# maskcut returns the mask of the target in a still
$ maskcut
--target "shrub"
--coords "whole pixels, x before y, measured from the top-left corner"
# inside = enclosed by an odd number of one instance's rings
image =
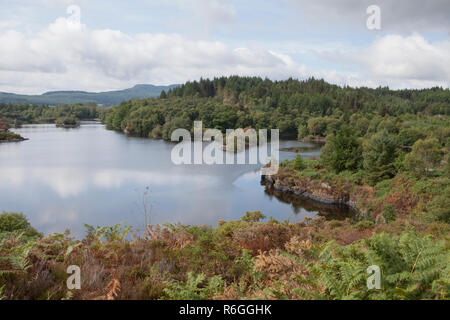
[[[399,133],[398,138],[399,143],[403,146],[412,146],[416,141],[420,139],[424,139],[426,136],[419,129],[413,128],[407,128],[405,129],[401,129]]]
[[[260,212],[261,211],[257,211],[251,212],[247,211],[245,215],[242,217],[241,218],[242,221],[249,222],[257,222],[266,218],[267,217]]]
[[[406,156],[405,161],[405,168],[414,173],[417,177],[429,176],[434,169],[438,166],[442,158],[442,157],[438,141],[437,139],[429,139],[425,140],[419,140],[413,145],[412,152]]]
[[[222,289],[223,285],[223,279],[219,276],[214,276],[209,279],[206,283],[206,285],[202,285],[205,281],[206,277],[204,274],[200,274],[196,275],[189,271],[187,280],[185,283],[177,281],[169,282],[167,284],[167,288],[164,289],[164,291],[169,298],[175,300],[204,300],[210,298],[219,293]]]
[[[315,159],[309,159],[305,160],[305,162],[308,168],[313,169],[318,169],[322,168],[322,167],[319,160]]]
[[[260,250],[265,251],[282,247],[289,240],[290,234],[290,230],[288,226],[284,224],[270,223],[255,223],[242,226],[234,231],[232,238],[240,247],[253,251],[255,253]]]
[[[218,226],[218,227],[215,231],[216,234],[220,237],[231,237],[236,229],[240,228],[241,227],[247,223],[243,221],[226,221]]]
[[[379,199],[383,199],[391,192],[392,188],[393,180],[391,179],[387,180],[384,180],[380,182],[376,185],[376,197]]]
[[[450,175],[450,156],[448,156],[447,159],[444,171],[446,175],[447,174],[449,177]]]
[[[345,170],[354,171],[361,167],[362,159],[362,149],[361,145],[353,131],[347,126],[343,126],[336,134],[327,136],[327,141],[322,150],[322,153],[320,157],[325,166],[331,169],[335,172],[338,173]]]
[[[319,262],[311,267],[311,272],[318,277],[319,284],[325,288],[320,297],[327,299],[442,299],[448,294],[449,287],[448,280],[450,269],[448,262],[449,255],[448,250],[441,243],[437,243],[429,237],[419,237],[413,232],[405,232],[399,237],[393,237],[385,233],[375,235],[368,239],[346,246],[340,246],[333,242],[329,243],[321,252]],[[366,269],[373,264],[380,267],[382,276],[381,283],[381,290],[369,290],[366,285],[367,275]]]
[[[363,221],[357,222],[355,226],[357,229],[362,231],[366,229],[372,229],[375,225],[372,221],[367,220]]]
[[[447,223],[450,223],[450,188],[447,188],[444,194],[437,196],[431,201],[427,204],[426,208],[426,212],[424,213],[424,217],[426,221],[431,222],[435,221],[439,221]]]
[[[397,149],[398,145],[395,139],[385,131],[384,131],[374,136],[365,144],[364,151],[364,167],[368,174],[368,178],[371,183],[374,184],[380,181],[394,177],[397,171],[394,163],[397,156]]]
[[[113,226],[98,227],[100,226],[95,227],[85,224],[83,225],[86,229],[87,234],[87,238],[93,238],[101,240],[104,239],[107,241],[116,241],[116,240],[120,241],[124,240],[131,229],[131,227],[121,223]]]
[[[307,178],[316,179],[320,178],[320,174],[319,172],[311,171],[305,171],[301,173],[302,175],[303,176]]]
[[[19,213],[11,213],[3,212],[0,216],[0,234],[23,233],[27,237],[33,238],[42,237],[42,234],[37,231],[30,224],[26,218],[22,213],[18,214]]]
[[[345,181],[351,182],[356,184],[360,184],[361,183],[363,179],[364,173],[362,170],[358,170],[357,172],[351,172],[346,170],[339,173],[339,177],[340,177]]]
[[[289,165],[290,161],[288,159],[286,159],[284,160],[280,163],[281,168],[282,167],[287,167]]]
[[[396,215],[395,208],[390,204],[386,204],[383,209],[382,214],[384,218],[387,223],[394,221],[396,219]]]
[[[293,165],[295,170],[302,170],[306,169],[306,166],[305,162],[303,158],[299,153],[294,160],[293,163]]]
[[[153,138],[157,139],[162,137],[162,129],[161,125],[157,124],[159,125],[156,125],[153,129],[151,133],[149,133],[149,138]]]
[[[298,140],[300,140],[308,136],[309,132],[308,127],[304,125],[300,125],[298,128]]]

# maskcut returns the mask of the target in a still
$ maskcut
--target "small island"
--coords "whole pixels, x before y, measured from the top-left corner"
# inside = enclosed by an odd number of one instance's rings
[[[5,121],[1,119],[0,120],[0,143],[5,142],[18,142],[22,141],[27,140],[18,134],[8,131],[9,127],[8,123]]]
[[[80,121],[78,118],[72,117],[65,117],[61,118],[58,118],[56,121],[56,127],[65,128],[76,128],[80,126]]]
[[[0,132],[0,143],[5,142],[18,142],[26,140],[29,140],[25,138],[24,138],[18,134],[11,132],[7,131],[5,132]]]

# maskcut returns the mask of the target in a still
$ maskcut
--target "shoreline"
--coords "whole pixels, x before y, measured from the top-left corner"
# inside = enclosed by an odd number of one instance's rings
[[[28,138],[24,138],[22,139],[18,139],[4,140],[0,140],[0,143],[17,142],[20,142],[29,140]]]
[[[275,179],[271,176],[261,175],[261,184],[273,190],[281,193],[295,196],[299,198],[309,199],[318,203],[333,206],[344,206],[351,210],[355,214],[356,218],[362,218],[367,217],[357,205],[356,201],[352,201],[350,194],[344,193],[343,195],[333,196],[333,191],[331,186],[323,182],[321,183],[320,188],[310,186],[302,188],[298,188],[282,184],[279,180]]]

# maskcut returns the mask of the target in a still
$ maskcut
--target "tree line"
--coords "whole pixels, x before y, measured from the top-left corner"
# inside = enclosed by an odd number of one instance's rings
[[[450,89],[437,88],[414,90],[400,90],[341,87],[336,85],[329,84],[323,80],[310,79],[303,81],[295,80],[275,81],[254,77],[241,77],[233,76],[189,82],[181,86],[162,93],[159,98],[130,100],[110,109],[106,109],[101,115],[109,129],[125,131],[131,134],[146,137],[169,139],[172,131],[176,128],[192,129],[193,121],[200,120],[205,128],[229,129],[252,127],[256,129],[279,129],[282,136],[288,136],[300,138],[325,137],[340,130],[343,125],[349,125],[358,137],[370,136],[384,130],[397,138],[400,145],[411,146],[418,140],[431,135],[437,139],[442,146],[449,147]]]
[[[99,115],[99,109],[97,109],[95,105],[84,105],[80,104],[72,105],[62,105],[54,107],[31,104],[20,104],[0,103],[0,118],[12,125],[18,125],[30,123],[54,123],[57,119],[64,118],[70,118],[78,120],[89,120],[97,118]]]

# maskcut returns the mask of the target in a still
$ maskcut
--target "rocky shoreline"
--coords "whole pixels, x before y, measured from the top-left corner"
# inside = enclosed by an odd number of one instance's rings
[[[0,143],[17,142],[20,142],[25,141],[30,139],[27,138],[21,138],[23,139],[18,139],[4,140],[0,140]]]
[[[346,206],[354,212],[357,217],[363,217],[367,215],[359,208],[355,199],[352,199],[350,192],[346,190],[335,190],[327,183],[315,181],[315,183],[311,183],[311,181],[305,179],[301,185],[290,185],[285,183],[275,175],[273,176],[261,175],[261,184],[275,191],[309,199],[323,204],[341,206]]]
[[[2,129],[4,130],[0,131],[0,143],[13,142],[19,142],[24,141],[29,139],[23,137],[20,135],[13,132],[8,131],[8,129]]]

